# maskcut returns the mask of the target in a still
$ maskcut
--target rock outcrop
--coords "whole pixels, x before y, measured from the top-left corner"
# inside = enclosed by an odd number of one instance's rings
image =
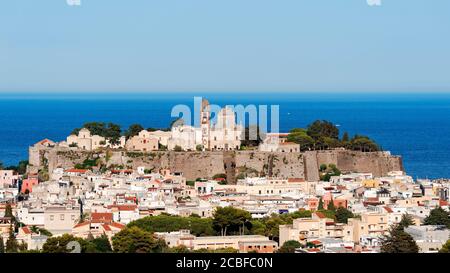
[[[29,171],[36,171],[45,167],[50,172],[58,167],[71,168],[77,163],[81,163],[88,158],[100,158],[99,163],[108,166],[119,166],[125,168],[135,169],[139,166],[144,166],[149,169],[155,171],[166,168],[178,172],[182,172],[190,181],[200,177],[210,178],[216,174],[225,173],[229,183],[236,183],[236,178],[244,175],[268,175],[283,178],[303,178],[309,181],[317,181],[319,177],[318,169],[321,164],[335,164],[342,172],[370,172],[377,176],[384,176],[390,171],[403,171],[401,156],[391,156],[389,152],[359,152],[344,150],[314,151],[291,153],[250,151],[234,151],[222,152],[218,151],[204,152],[185,152],[161,151],[145,153],[114,150],[89,152],[70,148],[55,147],[51,148],[38,148],[30,147],[30,153],[29,160],[31,165]]]

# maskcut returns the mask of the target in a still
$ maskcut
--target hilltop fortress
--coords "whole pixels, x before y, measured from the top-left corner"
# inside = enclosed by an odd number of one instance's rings
[[[203,98],[201,103],[198,127],[176,123],[169,131],[151,131],[145,130],[137,131],[127,138],[119,134],[114,138],[93,134],[86,128],[82,128],[68,136],[66,141],[56,142],[46,139],[35,144],[29,148],[29,172],[34,173],[44,170],[50,173],[57,168],[72,168],[88,159],[96,162],[96,166],[91,166],[93,170],[118,169],[132,169],[143,168],[149,171],[157,171],[163,169],[169,169],[174,172],[181,172],[189,180],[200,178],[210,178],[218,174],[226,174],[228,183],[234,184],[238,178],[253,176],[265,176],[283,178],[296,178],[312,181],[319,181],[319,168],[321,164],[335,164],[342,172],[369,172],[376,176],[383,176],[392,171],[403,171],[401,157],[393,156],[388,152],[367,152],[353,151],[340,148],[316,151],[301,149],[300,144],[289,142],[287,133],[266,133],[260,145],[252,150],[240,150],[245,131],[243,126],[237,123],[235,112],[227,107],[218,110],[216,123],[211,122],[211,110],[209,102]]]
[[[343,150],[292,152],[230,151],[181,152],[167,151],[157,151],[149,153],[142,153],[117,150],[89,151],[78,150],[71,148],[44,146],[36,147],[36,145],[29,150],[29,172],[36,172],[44,168],[51,172],[57,168],[73,168],[76,164],[81,163],[88,158],[97,158],[107,166],[121,166],[127,169],[136,169],[140,166],[150,170],[170,169],[175,172],[181,172],[189,180],[194,180],[199,177],[210,178],[217,174],[226,173],[228,183],[234,183],[240,175],[255,176],[267,176],[283,178],[299,178],[309,181],[319,181],[319,165],[324,164],[335,164],[342,172],[369,172],[376,176],[384,176],[391,171],[403,171],[403,167],[401,157],[391,155],[387,152],[362,152]]]

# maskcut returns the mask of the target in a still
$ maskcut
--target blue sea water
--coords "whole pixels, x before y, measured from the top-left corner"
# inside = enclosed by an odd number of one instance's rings
[[[317,119],[329,120],[339,125],[341,132],[348,131],[351,135],[356,133],[371,136],[385,149],[402,156],[406,172],[414,177],[431,178],[450,177],[450,94],[404,93],[284,93],[280,92],[266,93],[217,93],[199,92],[197,93],[121,93],[65,94],[35,93],[21,94],[5,93],[0,95],[0,160],[6,165],[16,164],[20,160],[27,158],[28,147],[45,137],[57,141],[64,140],[73,128],[81,127],[84,122],[99,121],[119,123],[124,129],[133,123],[139,123],[146,127],[167,127],[173,119],[171,115],[172,106],[179,104],[193,105],[193,96],[202,96],[208,99],[211,103],[221,105],[280,105],[280,131],[287,131],[292,128],[303,127]]]

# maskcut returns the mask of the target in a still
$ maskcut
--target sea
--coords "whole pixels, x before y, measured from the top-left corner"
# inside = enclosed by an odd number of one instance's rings
[[[279,132],[287,132],[293,128],[304,127],[316,120],[328,120],[337,125],[341,133],[367,135],[393,154],[402,156],[406,173],[416,178],[450,178],[450,93],[431,93],[427,92],[405,93],[325,92],[263,92],[190,92],[168,93],[161,92],[143,93],[116,92],[80,93],[12,93],[0,93],[0,159],[6,167],[28,158],[28,147],[45,138],[55,141],[65,140],[72,130],[80,127],[87,122],[111,122],[121,125],[124,130],[131,124],[138,123],[146,127],[167,128],[174,117],[170,116],[175,105],[186,105],[193,109],[195,96],[208,99],[210,103],[222,106],[229,105],[258,106],[267,105],[270,113],[271,106],[279,106]]]

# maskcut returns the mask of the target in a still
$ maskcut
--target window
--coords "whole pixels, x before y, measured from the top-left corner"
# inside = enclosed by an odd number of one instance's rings
[[[50,215],[50,221],[53,221],[54,219],[54,215]]]
[[[62,220],[62,222],[65,218],[64,214],[61,214],[60,216],[60,220]]]

